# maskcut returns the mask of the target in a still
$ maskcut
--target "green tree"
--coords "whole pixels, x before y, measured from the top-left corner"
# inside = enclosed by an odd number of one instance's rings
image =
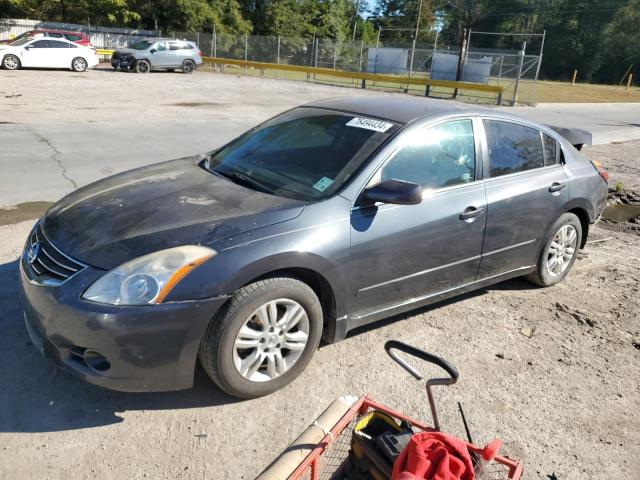
[[[398,40],[409,41],[413,38],[418,18],[418,11],[420,8],[420,14],[419,31],[417,40],[430,40],[433,35],[431,31],[435,23],[435,8],[432,0],[379,0],[375,10],[375,14],[378,18],[376,22],[376,27],[384,29],[384,33],[383,40]]]

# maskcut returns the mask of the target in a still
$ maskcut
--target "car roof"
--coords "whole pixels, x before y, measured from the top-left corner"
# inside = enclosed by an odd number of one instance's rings
[[[62,33],[80,35],[87,35],[83,32],[78,31],[62,30],[52,29],[48,29],[44,28],[46,29],[35,29],[30,32],[31,33]]]
[[[51,38],[35,36],[29,36],[24,38],[29,38],[31,41],[36,40],[58,41],[59,41],[72,44],[77,45],[82,48],[82,45],[78,45],[78,44],[65,38]]]
[[[477,107],[473,105],[450,101],[404,95],[378,95],[374,96],[368,96],[333,98],[313,102],[304,106],[311,107],[318,107],[349,112],[406,124],[418,119],[441,114],[462,113],[476,114],[481,113],[498,113],[491,110]]]
[[[162,37],[145,37],[140,39],[140,41],[145,40],[152,42],[161,41],[177,41],[191,43],[195,43],[193,42],[188,40],[176,38]]]

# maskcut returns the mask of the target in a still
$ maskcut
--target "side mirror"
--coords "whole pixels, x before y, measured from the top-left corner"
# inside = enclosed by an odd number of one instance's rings
[[[26,50],[29,50],[33,47],[30,45],[28,45],[24,47]]]
[[[150,52],[152,54],[156,53],[157,52],[156,49],[151,49]]]
[[[405,205],[412,205],[419,204],[422,200],[422,188],[416,184],[399,180],[392,179],[384,181],[365,190],[363,195],[363,199],[366,204],[373,204],[377,202],[383,203]]]

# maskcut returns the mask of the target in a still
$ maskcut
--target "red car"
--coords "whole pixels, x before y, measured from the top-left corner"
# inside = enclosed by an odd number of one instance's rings
[[[55,38],[64,38],[72,42],[85,46],[92,46],[88,36],[85,33],[77,31],[69,31],[49,29],[36,29],[38,30],[33,30],[23,33],[12,39],[4,40],[0,41],[0,43],[6,44],[25,37],[34,36],[38,34],[42,34],[46,37]]]

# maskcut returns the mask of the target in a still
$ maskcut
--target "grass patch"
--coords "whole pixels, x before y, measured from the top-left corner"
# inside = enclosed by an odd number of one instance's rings
[[[601,103],[624,102],[640,102],[640,87],[632,87],[628,92],[624,86],[601,85],[578,83],[574,86],[567,82],[538,81],[537,84],[530,80],[520,80],[518,92],[518,104],[547,103]],[[325,84],[356,88],[361,88],[362,84],[360,80],[333,77],[329,75],[308,74],[304,72],[286,71],[267,69],[247,68],[232,66],[226,66],[222,69],[217,66],[216,71],[224,73],[248,75],[299,81],[310,81]],[[377,90],[397,92],[401,91],[417,95],[424,95],[426,87],[388,82],[367,82],[365,87]],[[485,103],[495,103],[495,95],[489,92],[467,91],[460,89],[459,96],[466,101]],[[508,105],[513,101],[515,82],[511,80],[503,80],[499,83],[496,78],[489,82],[495,85],[499,84],[505,86],[503,97],[503,104]],[[431,87],[430,96],[441,98],[451,98],[453,91],[447,88]],[[203,68],[213,70],[213,66],[207,65]],[[414,76],[425,76],[423,73]]]

